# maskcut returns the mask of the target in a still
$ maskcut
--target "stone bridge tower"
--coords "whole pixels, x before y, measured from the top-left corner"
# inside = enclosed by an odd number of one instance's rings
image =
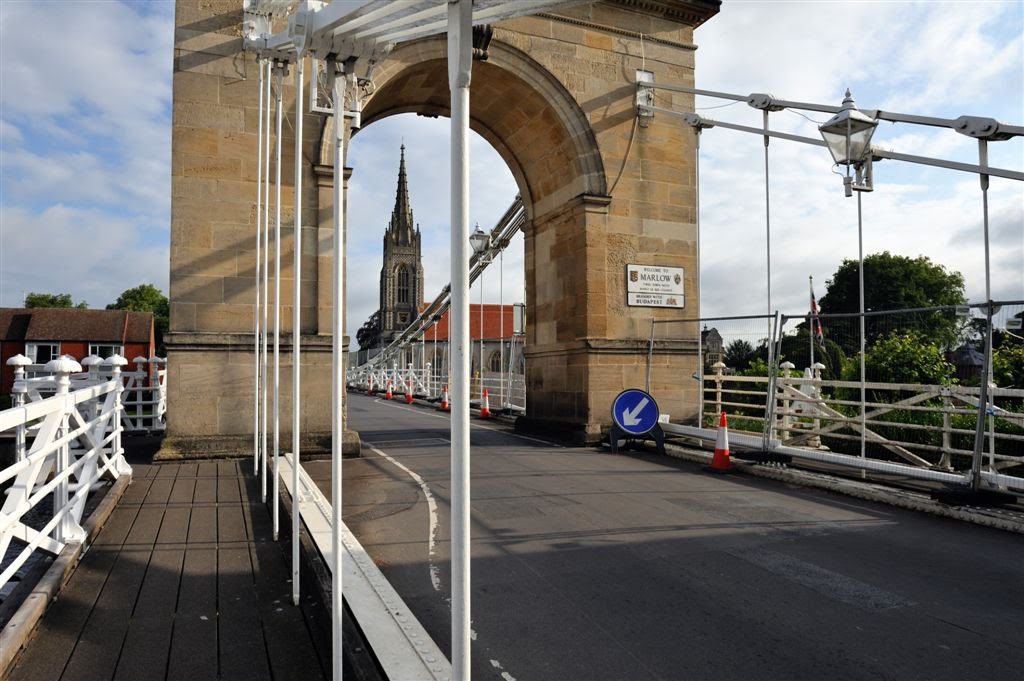
[[[473,65],[470,126],[493,145],[510,167],[525,205],[528,412],[522,426],[555,431],[578,441],[596,441],[610,424],[610,404],[620,389],[645,385],[651,320],[680,320],[654,348],[649,384],[662,409],[677,419],[696,415],[697,323],[698,318],[695,141],[692,131],[668,116],[639,120],[635,106],[637,70],[649,71],[656,83],[694,86],[693,29],[717,13],[720,0],[601,0],[495,24],[485,60]],[[172,164],[171,325],[167,340],[170,376],[169,434],[179,440],[245,448],[251,445],[258,89],[255,59],[241,49],[242,0],[179,0],[176,9]],[[331,190],[330,118],[307,114],[306,185],[299,232],[304,251],[302,314],[304,433],[329,431]],[[374,93],[364,102],[363,125],[404,111],[447,116],[449,103],[444,36],[399,45],[374,71]],[[683,308],[637,307],[626,304],[627,264],[683,268],[685,299]],[[659,90],[658,105],[692,110],[693,96]],[[294,217],[284,208],[282,260],[290,263]],[[283,301],[291,301],[292,272],[282,271]],[[283,387],[281,409],[286,420],[291,397]],[[285,303],[283,330],[290,332],[290,303]],[[283,178],[292,178],[291,160],[285,160]],[[282,206],[293,205],[286,186]],[[284,148],[295,147],[285,129]]]

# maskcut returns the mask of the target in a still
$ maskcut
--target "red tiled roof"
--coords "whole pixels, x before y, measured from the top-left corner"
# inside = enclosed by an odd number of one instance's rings
[[[120,310],[97,310],[70,308],[0,308],[0,340],[9,341],[83,341],[88,342],[149,343],[153,324],[153,314],[149,312],[136,312]]]
[[[483,304],[483,313],[482,336],[484,340],[512,337],[514,305]],[[436,328],[436,340],[445,341],[449,338],[449,310],[444,313],[436,325],[430,325],[425,334],[425,340],[433,341]],[[481,338],[481,305],[471,303],[469,317],[470,336],[471,340],[477,340]]]

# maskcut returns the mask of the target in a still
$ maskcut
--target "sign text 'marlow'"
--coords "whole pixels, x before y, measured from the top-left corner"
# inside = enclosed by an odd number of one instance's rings
[[[627,305],[634,306],[672,307],[684,308],[684,272],[683,268],[648,265],[627,264]]]

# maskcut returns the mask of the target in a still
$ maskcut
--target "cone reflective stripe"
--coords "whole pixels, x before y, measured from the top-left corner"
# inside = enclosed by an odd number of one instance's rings
[[[405,386],[405,401],[408,405],[413,403],[413,394],[412,383],[411,379],[407,379]]]
[[[448,387],[446,383],[443,387],[440,408],[443,411],[449,411],[450,409],[449,399],[448,392]]]
[[[386,388],[385,399],[389,400],[393,399],[392,387],[392,383],[391,379],[388,379]]]
[[[481,407],[479,416],[484,419],[486,418],[490,418],[492,414],[489,407],[489,398],[487,389],[485,388],[483,391],[482,405]]]
[[[730,461],[727,420],[726,414],[723,410],[720,415],[720,421],[718,430],[713,458],[709,468],[714,471],[724,471],[729,469],[731,465]]]

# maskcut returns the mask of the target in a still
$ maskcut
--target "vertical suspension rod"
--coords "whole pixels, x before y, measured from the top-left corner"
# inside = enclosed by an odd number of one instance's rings
[[[292,392],[292,487],[293,493],[291,518],[292,522],[291,550],[292,560],[292,599],[294,605],[298,606],[300,595],[299,545],[300,523],[300,495],[299,491],[301,392],[301,352],[300,343],[301,321],[301,264],[302,250],[301,245],[302,207],[302,171],[304,70],[305,60],[300,56],[296,63],[295,108],[294,212],[293,221],[293,262],[292,377],[293,381]]]
[[[469,225],[469,160],[468,137],[472,56],[471,30],[472,0],[450,0],[448,6],[448,70],[451,104],[451,209],[450,232],[451,267],[451,365],[455,399],[451,406],[451,537],[452,609],[451,632],[452,679],[471,681],[470,652],[470,536],[469,379],[469,262],[467,244]]]
[[[270,172],[271,74],[272,64],[268,59],[264,65],[265,77],[263,86],[266,105],[263,115],[266,134],[263,147],[260,153],[264,156],[263,171],[263,186],[264,196],[261,228],[263,243],[262,287],[263,291],[261,369],[261,403],[262,407],[261,422],[261,501],[265,504],[267,500],[268,438],[268,354],[269,292],[269,266],[270,184]]]
[[[260,290],[262,273],[261,268],[262,252],[261,248],[262,204],[262,185],[263,159],[262,155],[264,131],[263,125],[264,91],[264,67],[263,60],[258,60],[259,78],[258,135],[256,199],[256,236],[254,330],[254,357],[253,442],[253,457],[254,475],[258,475],[260,455],[259,440],[261,376],[260,365],[261,303]]]
[[[279,62],[276,66],[276,115],[275,218],[274,237],[275,243],[274,266],[274,330],[273,353],[273,445],[274,456],[272,495],[272,510],[273,540],[277,541],[279,537],[279,478],[280,432],[280,349],[281,297],[280,288],[281,260],[281,171],[282,149],[283,93],[283,80],[287,66]]]

